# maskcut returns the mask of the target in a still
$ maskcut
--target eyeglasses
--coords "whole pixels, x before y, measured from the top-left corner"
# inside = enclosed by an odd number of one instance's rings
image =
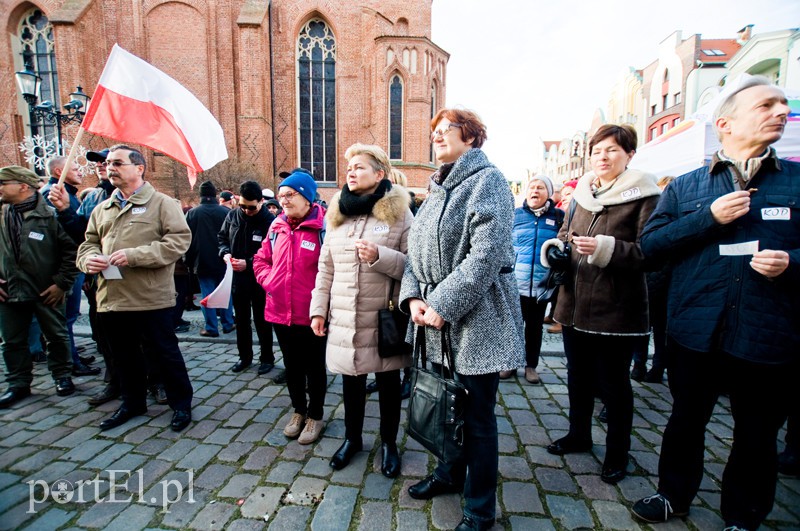
[[[107,166],[107,162],[103,161],[104,162],[94,162],[95,166],[100,167],[105,167]]]
[[[129,165],[138,165],[134,163],[126,163],[122,161],[112,160],[108,161],[106,161],[105,165],[112,167],[117,167]]]
[[[258,210],[259,206],[257,205],[239,205],[242,210],[250,211],[254,211]]]
[[[444,137],[450,132],[452,128],[461,128],[463,124],[453,123],[449,123],[445,129],[440,129],[434,130],[431,134],[431,141],[433,141],[438,137]]]
[[[290,201],[296,196],[299,195],[299,192],[284,192],[286,193],[281,193],[276,196],[276,197],[279,202]]]

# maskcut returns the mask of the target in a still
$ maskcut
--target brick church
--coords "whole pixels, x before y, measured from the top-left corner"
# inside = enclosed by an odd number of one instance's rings
[[[38,1],[0,0],[0,13],[7,31],[0,43],[0,91],[7,95],[0,104],[0,165],[28,164],[18,144],[35,135],[49,139],[56,135],[56,127],[33,119],[16,85],[13,73],[28,67],[42,77],[39,103],[47,99],[60,108],[79,84],[90,97],[114,42],[149,62],[182,83],[206,105],[222,125],[230,158],[198,179],[210,178],[223,188],[232,188],[244,178],[254,178],[274,189],[278,173],[301,165],[314,173],[323,196],[328,197],[344,182],[346,148],[356,142],[378,144],[386,150],[395,166],[408,175],[410,187],[422,187],[435,167],[429,136],[429,119],[445,103],[447,53],[431,41],[431,0],[42,0]],[[165,156],[147,150],[149,177],[159,189],[180,198],[192,196],[184,168]],[[85,148],[98,150],[116,142],[109,139],[84,135]],[[77,124],[64,126],[64,139],[73,139]]]

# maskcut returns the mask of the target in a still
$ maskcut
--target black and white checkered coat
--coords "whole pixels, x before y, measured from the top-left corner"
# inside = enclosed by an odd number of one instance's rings
[[[468,376],[515,369],[524,365],[524,345],[520,303],[513,273],[515,258],[512,244],[513,196],[501,172],[491,164],[481,149],[471,149],[456,161],[441,186],[432,180],[429,195],[418,212],[408,238],[408,256],[400,294],[403,309],[408,310],[408,299],[421,298],[449,324],[457,372]],[[426,331],[428,358],[436,362],[441,362],[441,333],[429,327]]]

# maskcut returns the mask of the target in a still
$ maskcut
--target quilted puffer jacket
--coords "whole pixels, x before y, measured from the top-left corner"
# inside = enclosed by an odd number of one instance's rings
[[[525,204],[515,210],[512,234],[514,250],[516,256],[515,275],[520,296],[535,298],[540,301],[547,300],[552,297],[553,292],[540,285],[549,270],[542,264],[540,258],[542,245],[548,240],[556,237],[564,219],[564,212],[556,207],[552,200],[548,199],[549,208],[546,212],[538,216]]]
[[[681,176],[668,186],[643,231],[641,242],[643,252],[654,260],[670,260],[673,266],[668,298],[668,333],[673,340],[687,349],[704,352],[718,348],[731,355],[758,363],[781,364],[796,360],[800,354],[800,221],[800,164],[773,158],[764,161],[761,168],[749,181],[748,188],[758,188],[752,195],[749,212],[731,223],[721,226],[712,217],[710,206],[720,196],[735,191],[732,174],[727,163],[714,159],[710,165]],[[750,256],[721,256],[719,246],[757,241],[759,250],[784,250],[790,254],[790,266],[778,278],[767,279],[749,266]]]

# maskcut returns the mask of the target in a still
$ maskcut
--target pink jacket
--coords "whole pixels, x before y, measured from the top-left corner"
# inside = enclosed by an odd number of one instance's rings
[[[318,269],[318,262],[322,245],[320,234],[322,230],[325,211],[320,205],[314,205],[307,217],[293,232],[283,213],[272,224],[261,248],[253,259],[253,267],[257,282],[266,291],[265,321],[284,325],[310,325],[309,307]]]

